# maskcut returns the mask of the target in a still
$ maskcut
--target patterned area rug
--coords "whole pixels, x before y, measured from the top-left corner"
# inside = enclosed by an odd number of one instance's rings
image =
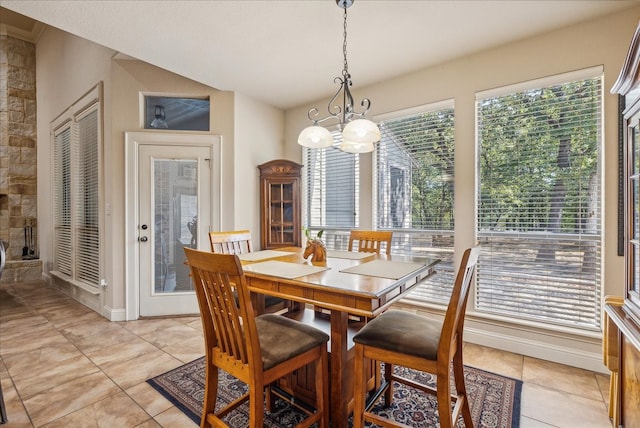
[[[470,367],[465,367],[465,378],[474,425],[478,428],[518,428],[520,419],[520,401],[522,382],[517,380]],[[184,365],[147,381],[151,385],[199,425],[204,393],[204,356]],[[422,394],[418,391],[398,384],[395,388],[393,405],[388,408],[378,403],[374,408],[374,412],[414,427],[439,427],[435,397]],[[264,427],[283,428],[291,427],[303,419],[304,415],[284,401],[276,399],[276,405],[272,412],[265,416]],[[225,405],[246,391],[246,385],[225,372],[221,372],[219,378],[221,384],[218,391],[218,406]],[[227,416],[225,420],[230,427],[248,426],[248,406],[245,404]],[[403,375],[422,383],[435,385],[435,375],[397,367],[404,371]],[[465,427],[461,417],[458,427]]]

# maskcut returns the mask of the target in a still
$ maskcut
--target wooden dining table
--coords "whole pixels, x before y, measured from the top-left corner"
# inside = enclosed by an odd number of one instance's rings
[[[374,318],[417,286],[426,278],[433,274],[439,260],[420,257],[339,251],[328,251],[326,261],[320,262],[307,261],[303,257],[303,248],[289,247],[275,250],[259,251],[240,256],[254,304],[259,307],[266,294],[303,303],[307,309],[285,315],[321,326],[323,320],[330,332],[330,415],[332,428],[347,426],[349,414],[353,405],[352,364],[353,355],[351,338],[362,324],[349,321],[355,316],[367,319]],[[324,316],[317,309],[325,310],[328,315]]]

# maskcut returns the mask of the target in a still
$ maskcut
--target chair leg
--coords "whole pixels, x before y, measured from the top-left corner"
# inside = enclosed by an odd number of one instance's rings
[[[366,365],[364,359],[364,346],[360,344],[356,344],[354,354],[354,399],[353,422],[353,428],[362,428],[364,424],[365,399],[366,389],[366,374],[365,376]]]
[[[209,426],[206,415],[215,413],[218,384],[218,368],[207,361],[205,369],[205,393],[200,427],[205,428]],[[208,360],[208,356],[204,358]]]
[[[273,392],[270,384],[265,387],[265,407],[267,412],[272,412],[274,408],[275,404],[276,396]]]
[[[249,391],[249,419],[250,427],[263,427],[264,411],[264,385],[261,383],[256,383]]]
[[[384,398],[386,407],[392,405],[393,389],[393,382],[392,378],[394,370],[394,365],[390,363],[384,362],[382,364],[384,368],[385,374],[384,372],[384,377],[387,384],[387,387],[384,393]]]
[[[450,374],[448,368],[442,372],[444,373],[437,373],[436,386],[437,390],[436,394],[440,424],[440,428],[455,428],[455,421],[452,420],[451,398],[450,383]]]
[[[462,359],[462,353],[458,352],[453,360],[453,372],[457,395],[458,397],[462,397],[462,406],[461,410],[464,422],[466,427],[473,427],[473,423],[471,415],[464,377],[464,367]],[[454,425],[457,421],[453,421]]]

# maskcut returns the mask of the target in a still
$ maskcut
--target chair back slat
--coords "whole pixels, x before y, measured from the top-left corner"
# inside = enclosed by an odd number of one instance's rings
[[[218,345],[223,353],[230,355],[246,364],[247,360],[247,355],[242,333],[242,325],[237,322],[241,317],[238,309],[229,277],[219,274],[212,274],[213,279],[205,283],[208,290],[207,294],[210,299],[215,301],[210,305],[210,309],[217,321],[214,321],[214,326],[221,326],[215,330],[218,337]]]
[[[383,243],[386,244],[385,251],[387,255],[391,255],[391,243],[393,232],[391,231],[382,231],[360,230],[351,230],[348,245],[348,251],[353,251],[354,244],[355,240],[359,243],[357,248],[358,252],[374,253],[379,254]]]
[[[439,352],[451,352],[458,340],[462,342],[462,335],[467,302],[470,288],[475,271],[480,251],[479,247],[467,248],[463,255],[453,288],[443,323],[440,339]],[[442,357],[439,354],[438,358]]]
[[[211,247],[211,251],[215,253],[228,254],[241,254],[251,252],[253,251],[251,235],[250,230],[237,230],[239,231],[209,232],[209,236]]]
[[[248,291],[241,264],[236,255],[229,255],[205,252],[184,248],[190,266],[203,323],[207,354],[213,350],[238,361],[243,364],[249,364],[254,355],[260,355],[257,335],[254,318],[254,312],[248,297]],[[234,295],[234,291],[238,294],[238,299]]]

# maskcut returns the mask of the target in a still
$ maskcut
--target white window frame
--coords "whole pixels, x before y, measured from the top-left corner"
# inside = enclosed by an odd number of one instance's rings
[[[602,192],[603,116],[604,97],[602,87],[604,83],[603,70],[601,66],[585,69],[476,93],[476,239],[485,246],[479,261],[474,292],[473,311],[479,315],[507,319],[513,322],[586,332],[596,332],[600,330],[600,308],[603,287],[601,273],[603,269],[602,245],[603,233]],[[597,138],[597,193],[599,200],[593,202],[593,212],[596,217],[597,227],[595,233],[587,232],[576,234],[545,231],[535,232],[523,232],[516,230],[486,230],[479,223],[481,202],[480,186],[482,138],[480,131],[481,121],[478,104],[486,100],[537,89],[546,88],[587,79],[600,79],[599,109],[596,116]],[[493,262],[496,258],[489,259],[492,243],[501,239],[507,240],[517,246],[519,241],[523,245],[534,241],[541,245],[548,245],[552,251],[555,247],[547,243],[558,242],[568,244],[575,242],[584,245],[595,246],[594,260],[589,262],[593,272],[592,276],[575,278],[576,288],[592,281],[593,290],[587,292],[583,301],[566,281],[559,280],[554,286],[552,275],[544,276],[536,270],[534,265],[526,266],[532,261],[525,258],[522,250],[517,257],[519,265],[527,270],[527,275],[523,275],[517,282],[503,281],[502,286],[494,287],[490,285],[501,283],[499,277],[492,274],[499,267]],[[542,291],[532,284],[529,288],[530,292],[526,298],[522,292],[523,283],[530,280],[534,282],[534,276],[536,283],[546,283],[547,291]],[[530,307],[533,300],[546,308],[547,315],[535,314]],[[583,304],[589,307],[582,312],[575,308]],[[500,289],[505,293],[515,293],[511,296],[504,294],[500,298]],[[484,290],[490,291],[494,296],[483,294]],[[498,259],[503,263],[508,263],[507,258]],[[522,302],[516,302],[517,297],[522,296]],[[563,286],[567,291],[567,297],[562,292]],[[548,262],[550,266],[558,263]],[[506,304],[500,305],[500,300]]]
[[[51,174],[53,210],[53,267],[51,274],[92,294],[98,295],[103,269],[102,263],[103,245],[102,189],[103,175],[102,161],[103,141],[103,86],[101,81],[51,122],[52,170]],[[64,180],[67,192],[68,201],[67,208],[69,212],[62,214],[69,228],[64,239],[59,239],[60,221],[62,198],[60,180]],[[91,129],[90,137],[96,141],[80,141],[80,123],[92,117],[95,114],[95,129]],[[67,163],[61,172],[58,162],[61,156],[58,137],[65,133],[69,133],[69,140],[63,143],[68,145]],[[94,144],[95,151],[89,154],[89,164],[80,151]],[[87,173],[93,174],[96,168],[97,179],[85,180]]]

